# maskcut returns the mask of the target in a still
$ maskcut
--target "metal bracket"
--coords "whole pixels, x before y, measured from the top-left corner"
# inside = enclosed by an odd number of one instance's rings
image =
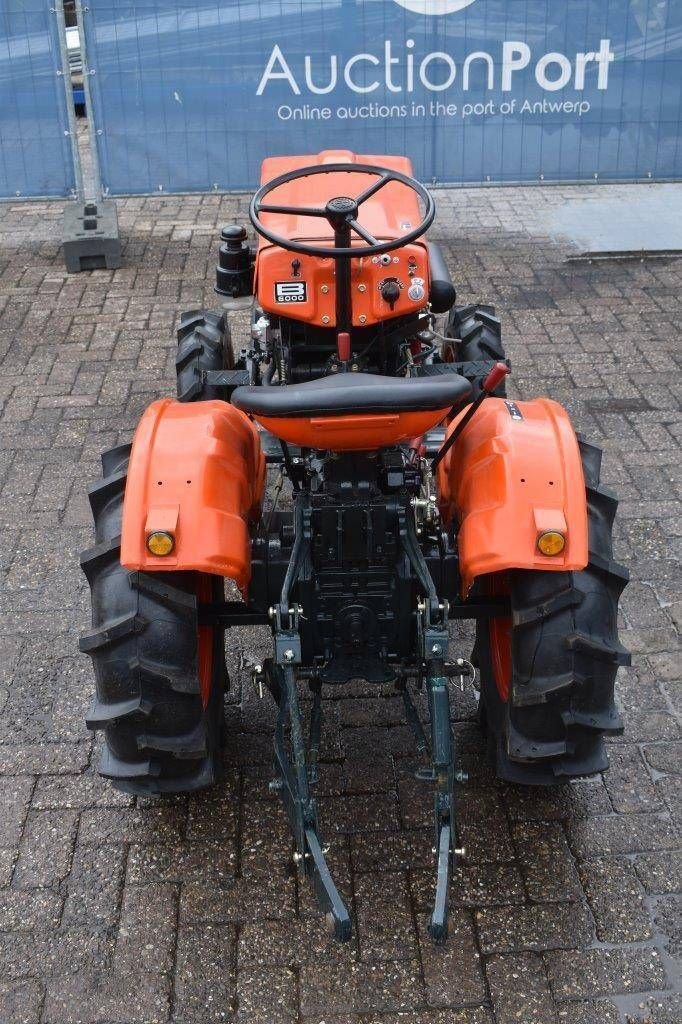
[[[449,605],[447,601],[440,602],[436,597],[436,601],[430,600],[419,600],[417,607],[417,628],[420,647],[420,654],[424,661],[444,662],[447,656],[449,641],[447,623],[449,611]],[[433,623],[432,618],[434,611],[440,621]]]
[[[291,630],[283,630],[275,633],[274,642],[275,663],[282,666],[300,664],[302,660],[301,641],[299,632]]]

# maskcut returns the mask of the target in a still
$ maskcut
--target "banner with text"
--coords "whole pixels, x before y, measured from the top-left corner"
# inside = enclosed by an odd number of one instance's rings
[[[160,0],[90,0],[84,16],[95,127],[104,187],[111,194],[250,189],[256,184],[263,157],[342,148],[370,155],[407,154],[421,180],[446,184],[531,181],[668,180],[681,177],[682,5],[678,0],[380,0],[208,0],[182,4]]]

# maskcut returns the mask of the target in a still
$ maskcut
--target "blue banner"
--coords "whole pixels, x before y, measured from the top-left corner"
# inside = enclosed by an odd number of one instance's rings
[[[0,6],[0,198],[63,197],[71,195],[76,187],[59,45],[56,4],[47,0],[7,0]]]
[[[340,148],[368,154],[407,154],[421,180],[436,183],[627,180],[668,180],[681,177],[680,114],[682,94],[682,4],[677,0],[336,0],[233,0],[181,4],[160,0],[89,0],[85,24],[103,186],[112,194],[250,189],[256,184],[263,157]]]

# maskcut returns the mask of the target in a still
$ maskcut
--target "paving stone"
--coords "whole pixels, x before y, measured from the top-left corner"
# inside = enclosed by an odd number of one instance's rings
[[[18,846],[21,837],[23,825],[28,811],[31,795],[34,785],[34,780],[28,776],[19,777],[8,775],[0,778],[0,804],[3,810],[0,820],[0,844],[8,846]]]
[[[318,912],[317,917],[297,918],[276,921],[270,920],[246,924],[240,927],[237,956],[238,969],[257,966],[296,967],[306,963],[324,961],[344,962],[358,959],[354,943],[340,944],[333,938]]]
[[[111,928],[118,922],[125,864],[125,851],[120,847],[79,846],[75,851],[68,882],[69,891],[61,919],[61,924],[70,927]]]
[[[351,834],[374,831],[381,832],[392,831],[398,829],[397,801],[391,793],[384,795],[360,794],[338,797],[330,797],[320,800],[320,815],[329,833]]]
[[[545,954],[549,978],[554,996],[558,1000],[591,998],[596,996],[664,989],[668,987],[666,974],[659,952],[653,948],[636,949],[602,949],[553,951]]]
[[[429,866],[433,865],[433,833],[426,830],[415,831],[411,830],[399,833],[369,833],[350,836],[351,856],[354,868],[357,872],[378,870],[395,871],[412,867]]]
[[[562,827],[554,822],[540,823],[519,823],[513,827],[513,836],[526,889],[530,899],[537,902],[547,902],[553,900],[560,902],[570,899],[581,900],[582,890],[574,862]]]
[[[0,1019],[5,1024],[39,1024],[43,999],[43,987],[41,983],[35,980],[13,982],[0,982]]]
[[[317,1015],[391,1013],[402,1013],[418,1007],[423,999],[419,965],[418,961],[385,962],[380,964],[365,964],[352,961],[341,965],[333,961],[319,961],[301,966],[299,977],[301,1014],[304,1018]]]
[[[178,896],[177,887],[166,884],[127,885],[123,894],[115,952],[115,969],[117,973],[126,974],[141,970],[150,974],[157,972],[169,972],[172,967],[174,954]]]
[[[175,969],[175,982],[172,1020],[178,1024],[212,1024],[233,1020],[236,1006],[235,971],[235,929],[230,926],[207,925],[183,926],[179,931]]]
[[[44,886],[56,883],[67,875],[69,871],[78,817],[74,811],[60,811],[30,811],[27,818],[13,877],[14,884],[23,888]]]
[[[515,855],[508,822],[492,818],[487,820],[474,820],[458,819],[458,832],[460,841],[466,852],[467,860],[475,863],[490,861],[508,862]]]
[[[654,906],[654,925],[663,935],[666,948],[678,961],[682,953],[682,896],[675,894],[669,894],[656,899]]]
[[[146,842],[154,844],[177,841],[181,838],[182,826],[182,815],[175,805],[149,806],[144,807],[126,808],[95,808],[85,809],[81,814],[77,841],[84,843],[142,843]]]
[[[472,908],[486,906],[506,905],[524,902],[525,896],[523,883],[517,867],[513,864],[495,863],[496,862],[478,864],[459,861],[452,872],[450,892],[452,906],[460,905]],[[412,897],[412,903],[416,910],[425,912],[431,909],[435,898],[436,878],[435,865],[432,863],[429,869],[414,870],[410,872]]]
[[[486,962],[485,968],[497,1022],[501,1024],[522,1021],[526,1024],[551,1024],[557,1020],[557,1016],[542,959],[539,955],[530,953],[490,957]]]
[[[662,711],[657,711],[624,709],[622,713],[625,729],[624,735],[629,740],[641,743],[655,740],[678,739],[680,732],[679,726],[673,715]],[[627,639],[623,642],[627,645]]]
[[[570,785],[538,791],[534,788],[509,786],[504,793],[504,800],[511,818],[515,820],[539,820],[544,821],[582,818],[612,812],[612,807],[601,776],[594,779],[574,782]]]
[[[377,872],[357,876],[355,880],[355,901],[361,959],[370,962],[389,960],[414,959],[417,954],[412,911],[410,904],[407,878],[402,874]]]
[[[39,966],[40,975],[45,978],[57,978],[91,972],[96,969],[103,973],[107,971],[110,965],[114,948],[114,937],[111,930],[103,930],[87,926],[61,928],[54,931],[47,930],[34,935],[36,962]]]
[[[244,873],[254,877],[260,875],[272,875],[273,866],[277,865],[279,875],[286,870],[291,858],[291,840],[290,831],[281,802],[272,803],[268,801],[259,803],[249,808],[249,812],[242,823],[240,841],[240,861]]]
[[[131,795],[117,791],[104,779],[94,774],[76,775],[51,775],[41,776],[37,779],[31,802],[32,809],[48,809],[59,808],[78,809],[97,806],[112,807],[131,807],[134,799]]]
[[[672,819],[676,824],[679,829],[682,825],[682,776],[668,776],[663,778],[659,778],[656,783],[656,789],[658,794],[669,811]]]
[[[29,933],[18,931],[7,931],[0,934],[0,978],[6,981],[38,976],[39,972],[35,949],[35,942],[33,936]]]
[[[237,993],[238,1007],[237,1020],[246,1024],[286,1024],[297,1019],[297,980],[293,972],[287,968],[248,968],[244,971],[240,971],[237,978]]]
[[[677,845],[676,833],[668,814],[659,814],[641,814],[613,816],[599,816],[583,821],[571,821],[568,828],[570,842],[581,858],[672,849]]]
[[[636,873],[646,892],[652,894],[682,891],[682,851],[668,851],[659,853],[643,854],[636,856],[633,862]]]
[[[84,973],[48,980],[40,1024],[167,1024],[170,1006],[170,977],[161,974],[108,975]]]
[[[87,743],[42,743],[8,744],[0,745],[0,774],[12,775],[59,774],[72,774],[85,768],[89,760],[91,745]]]
[[[679,744],[672,742],[659,742],[645,745],[644,751],[647,762],[654,770],[664,773],[680,774],[682,771],[682,767],[680,763]]]
[[[181,920],[193,923],[203,922],[212,923],[244,923],[262,920],[288,919],[293,916],[295,909],[295,887],[293,878],[285,875],[273,875],[268,881],[263,877],[228,880],[219,885],[214,881],[202,882],[189,882],[182,886],[180,906]]]
[[[610,860],[598,860],[581,865],[580,872],[585,891],[595,919],[598,938],[603,942],[624,943],[646,940],[652,936],[650,916],[645,903],[643,890],[637,877],[633,865],[626,862]]]
[[[7,847],[9,848],[0,848],[0,887],[8,885],[12,875],[17,856],[17,852],[16,848]]]
[[[418,922],[422,966],[426,991],[426,1001],[432,1007],[458,1007],[485,1001],[486,993],[480,956],[476,946],[471,916],[466,911],[452,911],[448,925],[448,942],[442,945],[436,945],[427,932],[428,916],[421,915]]]
[[[238,811],[238,796],[234,788],[223,784],[216,792],[191,797],[189,801],[186,836],[189,841],[206,840],[226,841],[234,836]]]
[[[559,1024],[621,1024],[622,1019],[618,1007],[612,1002],[605,1000],[587,1000],[573,1003],[558,1004],[556,1012]]]
[[[129,883],[151,882],[207,882],[215,880],[219,885],[223,879],[230,879],[234,877],[236,865],[236,852],[234,842],[197,842],[177,844],[133,844],[129,847],[128,854],[126,878]]]
[[[0,890],[0,931],[43,929],[49,931],[59,925],[63,906],[63,898],[54,890],[34,889],[29,891],[13,889]]]
[[[482,1006],[477,1006],[472,1008],[452,1010],[439,1010],[435,1009],[401,1013],[395,1015],[366,1018],[362,1024],[492,1024],[493,1019],[489,1008]],[[336,1018],[327,1018],[323,1021],[316,1019],[316,1024],[337,1024]],[[349,1018],[339,1020],[338,1024],[348,1024]],[[307,1018],[305,1024],[309,1024]]]
[[[483,953],[530,950],[570,949],[577,943],[584,945],[591,941],[593,933],[592,919],[587,907],[578,903],[555,903],[508,907],[492,907],[478,910],[475,917]]]
[[[654,811],[661,808],[662,802],[637,747],[630,744],[614,745],[609,752],[610,767],[605,777],[605,785],[615,810],[627,814]]]

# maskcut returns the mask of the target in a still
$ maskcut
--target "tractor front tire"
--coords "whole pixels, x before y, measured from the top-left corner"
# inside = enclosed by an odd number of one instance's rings
[[[557,785],[573,777],[592,775],[609,767],[603,736],[622,733],[623,725],[614,701],[614,687],[618,666],[630,664],[630,655],[619,642],[617,624],[619,597],[627,582],[629,573],[612,558],[612,528],[618,500],[600,482],[601,450],[580,440],[587,495],[589,534],[589,562],[584,570],[575,572],[533,571],[516,570],[501,578],[489,577],[485,588],[489,594],[508,593],[511,604],[511,619],[478,619],[475,655],[481,674],[480,720],[487,735],[489,755],[499,777],[509,782],[530,785]]]
[[[234,365],[230,331],[225,314],[204,310],[191,310],[182,314],[177,335],[178,346],[176,359],[177,395],[179,402],[190,402],[223,398],[221,388],[205,384],[202,375],[206,371],[229,369]]]
[[[464,364],[461,373],[472,384],[474,400],[480,394],[482,382],[490,369],[490,362],[505,361],[506,358],[501,338],[501,321],[495,316],[495,306],[470,304],[465,306],[456,306],[451,310],[446,331],[447,337],[453,339],[452,354],[452,362]],[[498,397],[507,397],[504,380],[493,393]]]
[[[88,491],[95,522],[95,546],[84,552],[80,561],[91,589],[92,629],[81,637],[80,649],[92,657],[97,692],[86,721],[89,728],[104,731],[105,746],[99,769],[120,790],[144,796],[189,791],[208,787],[220,777],[222,765],[221,748],[224,691],[227,683],[222,630],[198,624],[198,604],[222,598],[223,578],[187,572],[131,573],[120,564],[121,517],[130,447],[126,444],[102,455],[103,478]]]

